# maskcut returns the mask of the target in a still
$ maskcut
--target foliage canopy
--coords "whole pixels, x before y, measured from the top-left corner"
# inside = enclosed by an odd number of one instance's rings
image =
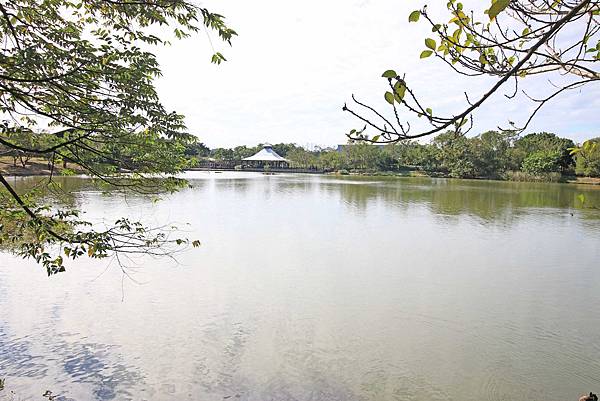
[[[495,79],[490,87],[476,96],[464,92],[465,100],[459,109],[448,115],[434,111],[414,90],[407,75],[389,68],[381,75],[387,82],[388,88],[383,97],[393,111],[393,118],[387,118],[382,111],[360,101],[353,95],[351,105],[345,104],[343,109],[365,124],[363,129],[350,131],[347,135],[350,139],[381,143],[392,143],[408,139],[414,139],[450,130],[462,135],[471,129],[475,111],[503,88],[513,87],[505,91],[505,96],[511,100],[518,94],[521,78],[544,75],[553,80],[547,87],[548,93],[540,98],[534,98],[523,92],[535,105],[528,118],[520,124],[509,121],[509,131],[524,131],[538,111],[547,103],[567,91],[600,82],[600,3],[596,0],[492,0],[485,10],[467,10],[461,1],[449,0],[446,5],[448,21],[437,21],[430,14],[426,6],[409,14],[408,23],[426,22],[431,28],[433,38],[426,38],[420,58],[437,57],[457,74],[469,77],[486,76]],[[427,128],[415,131],[411,129],[410,117],[405,121],[401,111],[427,121]],[[371,137],[367,129],[376,132]]]
[[[593,163],[594,155],[590,146],[574,157],[570,151],[574,145],[572,141],[547,132],[531,133],[522,137],[513,131],[501,131],[491,130],[472,137],[462,136],[450,131],[439,134],[429,143],[420,143],[416,141],[405,141],[389,144],[370,144],[363,141],[353,141],[335,148],[313,148],[309,150],[295,144],[277,144],[272,146],[279,154],[286,157],[293,168],[314,168],[326,171],[343,171],[361,173],[407,173],[417,171],[431,175],[464,178],[484,178],[530,180],[552,180],[574,175],[575,159],[579,165],[585,155],[589,163]],[[198,163],[222,163],[223,167],[242,164],[243,158],[261,149],[261,145],[254,147],[239,146],[229,149],[224,148],[210,149],[206,157],[198,156]]]
[[[173,177],[184,165],[183,146],[194,139],[186,132],[182,115],[165,109],[158,97],[153,81],[161,74],[156,57],[151,50],[154,46],[168,45],[170,40],[183,38],[202,29],[211,29],[228,44],[237,33],[225,25],[224,17],[184,0],[15,0],[0,3],[0,38],[4,45],[0,52],[0,112],[3,120],[0,126],[0,155],[35,155],[47,159],[52,174],[55,162],[72,163],[80,170],[114,189],[153,193],[176,188],[181,182]],[[182,244],[182,239],[169,239],[167,234],[124,219],[101,231],[79,218],[76,209],[56,211],[40,203],[33,194],[19,194],[0,174],[0,243],[10,243],[21,256],[34,258],[45,266],[49,274],[64,270],[63,259],[81,256],[102,257],[123,252],[164,253],[166,244]],[[226,59],[216,51],[211,61],[218,64]]]

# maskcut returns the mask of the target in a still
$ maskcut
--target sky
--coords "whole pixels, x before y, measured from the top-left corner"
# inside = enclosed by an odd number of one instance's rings
[[[239,33],[231,47],[220,42],[216,34],[203,32],[156,51],[164,73],[157,83],[160,97],[167,108],[185,114],[188,130],[211,148],[286,142],[307,146],[330,146],[347,142],[345,134],[353,128],[361,128],[362,124],[342,109],[343,104],[351,101],[351,93],[379,109],[390,111],[382,96],[388,83],[380,76],[384,70],[393,69],[406,76],[407,82],[435,112],[458,113],[466,107],[463,91],[468,91],[472,100],[483,93],[494,81],[487,78],[463,78],[454,73],[440,59],[418,59],[424,47],[424,38],[432,35],[425,22],[408,23],[408,14],[426,3],[416,0],[306,0],[302,1],[248,0],[220,0],[201,4],[212,11],[225,15],[228,25]],[[579,141],[600,135],[600,85],[588,86],[583,89],[570,92],[542,109],[525,133],[547,131]],[[523,123],[534,106],[523,94],[512,100],[503,97],[513,89],[507,85],[474,114],[475,124],[470,135],[508,125],[508,120]],[[524,88],[533,96],[541,96],[551,90],[547,79],[526,79]],[[216,51],[221,51],[229,61],[219,65],[209,63],[212,52],[209,35]],[[443,0],[428,0],[429,13],[441,16]],[[420,123],[412,114],[401,116],[417,129]]]

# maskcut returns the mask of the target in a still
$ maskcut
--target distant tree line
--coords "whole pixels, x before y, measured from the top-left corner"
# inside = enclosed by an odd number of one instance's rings
[[[519,180],[557,180],[565,176],[600,177],[600,138],[591,139],[579,147],[571,140],[547,132],[535,133],[521,136],[509,131],[488,131],[473,137],[457,135],[449,131],[436,136],[431,142],[403,141],[395,144],[377,145],[361,142],[350,143],[334,148],[316,148],[309,150],[296,144],[280,143],[271,145],[276,152],[289,160],[292,167],[320,169],[330,171],[368,173],[402,173],[417,171],[430,175],[460,178],[485,178]],[[138,144],[111,148],[110,144],[104,144],[103,153],[80,152],[76,155],[64,151],[60,156],[48,154],[38,154],[0,145],[0,156],[9,157],[13,166],[26,168],[32,159],[38,162],[47,162],[49,167],[58,162],[64,169],[71,160],[85,159],[96,164],[96,168],[106,173],[125,168],[132,171],[140,170],[148,162],[146,153],[139,151]],[[203,160],[238,162],[262,150],[262,144],[253,147],[243,146],[211,149],[194,137],[186,141],[162,138],[151,138],[145,136],[144,147],[150,144],[158,151],[153,154],[153,164],[168,160],[182,168],[193,167]],[[23,130],[11,133],[11,140],[25,149],[34,141],[49,147],[65,138]],[[122,162],[117,165],[111,161],[116,157]]]
[[[52,170],[57,163],[62,173],[69,167],[77,167],[82,163],[93,166],[93,176],[102,177],[119,172],[134,171],[138,173],[147,173],[158,167],[165,172],[173,173],[190,166],[192,154],[188,153],[188,148],[196,147],[198,143],[196,137],[182,138],[165,138],[153,133],[145,132],[130,135],[127,142],[117,143],[102,141],[98,136],[90,135],[84,140],[80,140],[83,146],[63,149],[59,152],[41,152],[36,149],[48,149],[59,145],[70,138],[68,134],[57,135],[44,132],[37,132],[27,129],[21,129],[9,131],[3,128],[2,133],[10,141],[11,147],[0,143],[0,158],[10,160],[13,167],[29,168],[32,162],[47,164],[47,169]]]
[[[473,137],[467,137],[448,131],[437,136],[429,143],[420,143],[416,141],[406,141],[385,145],[375,145],[362,142],[350,143],[335,148],[318,148],[309,150],[295,144],[280,143],[272,146],[276,152],[290,161],[292,167],[317,168],[332,171],[369,173],[418,171],[431,175],[461,178],[485,178],[519,180],[557,180],[561,177],[577,175],[595,177],[600,177],[600,138],[593,139],[578,149],[573,141],[547,132],[534,133],[522,136],[509,131],[488,131]],[[239,161],[258,152],[263,146],[250,147],[244,146],[210,149],[200,142],[185,144],[185,154],[201,160],[209,158],[214,160]]]

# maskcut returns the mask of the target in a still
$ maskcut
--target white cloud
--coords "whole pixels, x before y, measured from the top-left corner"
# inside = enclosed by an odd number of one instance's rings
[[[349,115],[342,112],[341,107],[354,92],[362,99],[385,108],[382,94],[385,89],[385,81],[379,78],[382,71],[390,67],[407,74],[407,79],[433,109],[447,112],[458,111],[465,105],[463,91],[468,90],[474,98],[486,90],[489,79],[464,79],[451,72],[441,61],[419,59],[425,37],[432,34],[425,24],[407,24],[407,14],[423,4],[415,1],[370,0],[308,0],[301,2],[225,0],[209,7],[227,16],[227,21],[239,34],[231,49],[222,44],[212,35],[215,46],[225,54],[229,61],[219,66],[208,63],[212,52],[205,34],[197,35],[158,52],[164,75],[159,82],[159,92],[166,106],[186,115],[188,128],[210,146],[254,145],[262,141],[329,145],[345,142],[344,132],[361,125]],[[546,130],[578,140],[600,135],[598,105],[600,87],[569,94],[548,105],[531,124],[529,131]],[[507,120],[523,121],[533,105],[522,96],[514,101],[507,101],[501,93],[476,113],[476,132],[506,124]],[[548,83],[536,79],[527,87],[538,93]]]

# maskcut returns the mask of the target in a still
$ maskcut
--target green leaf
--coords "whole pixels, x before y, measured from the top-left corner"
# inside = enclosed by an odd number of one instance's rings
[[[491,20],[495,19],[498,14],[499,14],[508,7],[511,1],[512,0],[495,0],[488,11],[488,13],[490,20]]]
[[[398,81],[394,86],[394,92],[395,98],[398,103],[402,103],[401,102],[405,95],[406,87],[403,82],[404,81]]]
[[[432,113],[432,109],[430,108],[426,108],[426,111],[431,117]]]
[[[414,10],[416,11],[411,12],[409,16],[409,22],[416,22],[419,20],[421,13],[419,10]]]
[[[396,72],[393,70],[386,70],[382,75],[382,77],[392,79],[397,77],[398,76]]]
[[[217,52],[212,56],[211,61],[211,63],[216,64],[218,64],[217,65],[222,63],[222,61],[227,61],[225,57],[219,52]]]
[[[381,136],[382,135],[377,135],[373,137],[372,140],[373,141],[375,142],[379,140]]]
[[[436,48],[436,44],[435,40],[431,39],[432,38],[429,38],[425,39],[425,45],[430,49],[435,50]]]
[[[591,145],[591,141],[588,140],[583,143],[583,150],[585,151],[589,151],[589,149]]]
[[[595,150],[597,146],[597,143],[590,140],[588,140],[584,142],[582,147],[583,151],[587,152],[591,152]]]
[[[389,104],[393,104],[394,102],[394,95],[390,92],[385,92],[384,98]]]
[[[461,25],[460,27],[455,30],[452,35],[452,37],[455,43],[459,43],[460,42],[460,38],[463,29]]]
[[[433,51],[429,50],[424,50],[420,55],[420,57],[421,59],[429,57],[433,54]]]

